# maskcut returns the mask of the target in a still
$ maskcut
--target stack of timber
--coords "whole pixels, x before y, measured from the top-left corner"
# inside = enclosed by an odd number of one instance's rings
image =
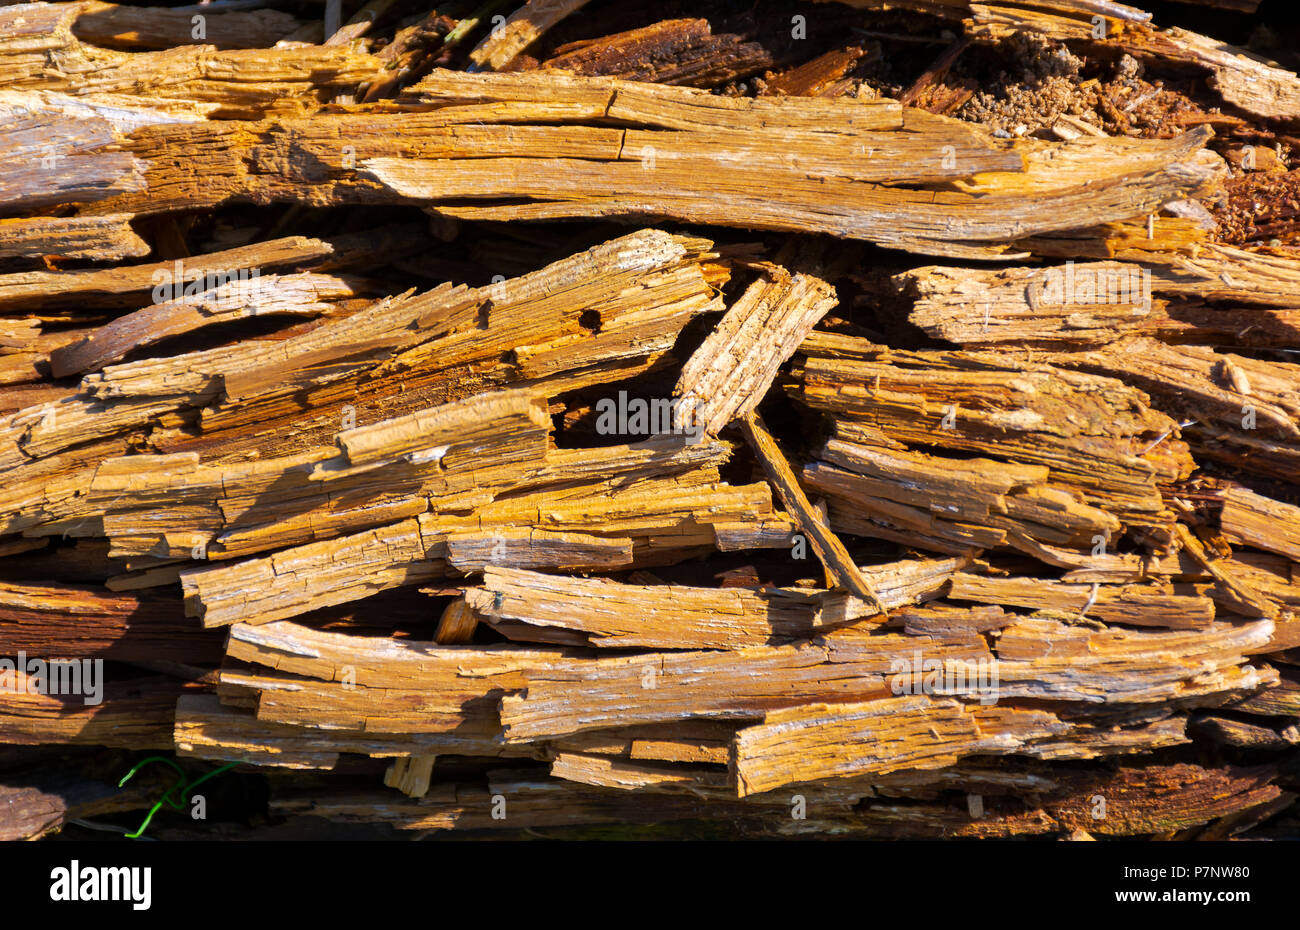
[[[272,2],[169,8],[90,1],[0,5],[0,714],[0,838],[134,828],[155,797],[120,778],[152,755],[195,777],[262,782],[258,791],[214,792],[206,822],[162,811],[150,830],[172,837],[333,835],[1206,838],[1295,836],[1300,813],[1300,77],[1249,49],[1108,0],[888,0],[630,5],[607,0],[437,4]],[[1247,0],[1188,0],[1188,23],[1228,13],[1269,35],[1267,12]]]

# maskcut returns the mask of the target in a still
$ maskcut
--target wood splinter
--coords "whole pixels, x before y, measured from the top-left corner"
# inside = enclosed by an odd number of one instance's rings
[[[837,584],[856,596],[868,601],[879,610],[881,622],[888,620],[888,611],[839,538],[835,535],[799,485],[794,473],[757,411],[749,411],[742,420],[744,433],[785,507],[790,512],[799,528],[808,538],[820,560],[833,575]]]

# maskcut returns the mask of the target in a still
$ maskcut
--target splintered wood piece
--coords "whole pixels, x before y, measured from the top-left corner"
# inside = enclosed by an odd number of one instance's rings
[[[1277,681],[1276,672],[1244,666],[1246,653],[1267,651],[1275,627],[1269,619],[1237,626],[1219,623],[1204,631],[1143,631],[1082,629],[1046,619],[1025,619],[1001,631],[994,656],[982,639],[969,633],[950,640],[880,634],[855,627],[832,631],[813,644],[790,647],[751,647],[731,652],[666,653],[587,661],[571,672],[530,671],[524,692],[507,694],[500,703],[507,742],[549,738],[590,729],[689,718],[749,719],[773,708],[831,700],[862,700],[934,687],[936,693],[976,698],[1041,699],[1084,704],[1140,704],[1259,689]]]
[[[198,616],[208,628],[250,619],[267,622],[297,615],[313,609],[356,600],[394,587],[423,583],[446,575],[445,540],[425,540],[415,519],[331,541],[290,548],[272,557],[218,567],[194,569],[180,573],[189,616]]]
[[[1079,827],[1108,836],[1166,833],[1199,825],[1276,800],[1283,790],[1272,782],[1271,766],[1209,768],[1185,762],[1168,765],[1124,766],[1103,775],[1099,772],[1072,779],[1071,790],[1065,796],[1049,800],[1044,805],[1051,815],[1066,827]],[[1099,794],[1106,799],[1106,817],[1096,819],[1094,798]]]
[[[398,460],[425,461],[445,459],[454,444],[489,440],[504,429],[539,430],[544,435],[549,433],[550,421],[544,400],[525,390],[511,390],[477,395],[463,400],[340,432],[335,441],[351,467],[378,465]],[[455,458],[443,467],[452,467]]]
[[[261,275],[257,268],[252,275],[231,271],[218,273],[201,283],[201,293],[169,299],[118,318],[80,339],[55,349],[50,354],[51,371],[57,377],[97,370],[139,348],[204,327],[255,316],[282,314],[314,316],[331,312],[335,301],[358,295],[360,280],[317,274]]]
[[[1187,735],[1187,718],[1180,716],[1129,726],[1094,725],[1083,721],[1087,718],[1074,718],[1070,720],[1071,727],[1057,736],[1047,737],[1027,743],[1016,749],[1016,755],[1052,761],[1091,759],[1112,756],[1148,753],[1161,749],[1188,744],[1192,741]]]
[[[742,420],[743,431],[783,503],[809,541],[828,572],[833,574],[837,583],[855,596],[867,600],[876,606],[883,618],[887,618],[888,612],[842,543],[808,499],[777,443],[756,412],[752,410]]]
[[[717,482],[715,468],[689,460],[676,476],[631,480],[646,461],[638,454],[622,460],[616,454],[595,456],[608,469],[600,480],[580,482],[560,496],[545,490],[545,465],[532,489],[483,504],[469,514],[428,513],[386,527],[283,550],[269,557],[181,573],[187,607],[209,627],[242,620],[259,622],[293,616],[318,607],[343,603],[391,588],[416,584],[457,572],[452,556],[467,570],[480,570],[497,556],[508,565],[514,553],[523,568],[578,566],[601,568],[670,563],[713,548],[716,542],[708,518],[727,523],[766,519],[773,511],[767,485],[733,487]],[[464,476],[475,476],[472,458]],[[192,536],[177,541],[185,546]]]
[[[1224,535],[1231,541],[1283,555],[1295,562],[1300,562],[1300,507],[1279,502],[1239,487],[1233,487],[1224,494],[1220,522]]]
[[[564,578],[489,566],[485,572],[483,586],[466,591],[466,602],[491,623],[498,617],[586,633],[590,645],[615,648],[648,647],[693,649],[710,648],[735,648],[809,636],[814,631],[815,601],[809,596],[778,589],[763,590],[690,588],[676,585],[629,585],[603,579]]]
[[[111,555],[137,556],[156,555],[223,560],[286,544],[328,538],[426,511],[434,498],[449,508],[488,501],[544,464],[551,424],[543,403],[526,391],[501,391],[337,433],[334,447],[317,447],[302,454],[216,466],[202,465],[196,452],[157,456],[137,455],[105,460],[95,469],[79,508],[83,520],[93,513],[102,523],[102,532],[112,540]]]
[[[851,627],[831,633],[816,642],[790,646],[750,647],[730,652],[681,652],[586,660],[571,669],[529,671],[523,692],[507,694],[501,701],[501,717],[507,742],[562,736],[587,730],[689,719],[756,719],[769,709],[819,701],[866,700],[888,694],[887,676],[914,660],[919,650],[940,662],[988,662],[991,657],[987,644],[978,636],[966,635],[947,640],[872,633]],[[900,687],[910,686],[911,672],[898,681]]]
[[[1245,713],[1273,717],[1291,717],[1300,716],[1300,680],[1294,670],[1282,669],[1280,675],[1280,679],[1277,687],[1260,692],[1230,705],[1232,709],[1241,711]]]
[[[839,593],[799,588],[707,588],[657,584],[625,584],[606,579],[579,579],[491,566],[485,570],[482,586],[466,590],[465,601],[483,619],[515,639],[543,636],[552,628],[577,631],[585,645],[616,648],[729,649],[808,638],[816,633],[877,613],[876,607]],[[939,594],[958,563],[955,559],[929,562],[909,561],[865,569],[886,608],[896,608]]]
[[[1094,353],[1053,354],[1050,365],[989,352],[895,351],[858,339],[813,334],[800,350],[808,356],[790,390],[798,400],[830,414],[858,435],[883,435],[886,442],[988,456],[1013,463],[1048,467],[1051,488],[1070,491],[1084,503],[1103,508],[1124,523],[1155,530],[1157,541],[1169,545],[1174,518],[1159,488],[1188,477],[1196,466],[1185,443],[1178,438],[1178,423],[1150,406],[1149,396],[1112,376],[1081,379],[1069,360],[1091,358]],[[1032,507],[1021,512],[1042,527]]]
[[[384,782],[386,786],[395,788],[409,797],[424,797],[428,792],[435,762],[437,757],[431,754],[395,758],[384,774]]]
[[[968,459],[943,458],[919,452],[869,445],[884,438],[840,422],[836,438],[829,440],[819,453],[820,459],[803,467],[805,484],[828,497],[834,506],[834,525],[858,535],[874,535],[939,551],[964,552],[999,546],[1015,547],[1052,564],[1079,565],[1088,558],[1080,554],[1071,557],[1050,547],[1086,550],[1119,535],[1124,525],[1108,511],[1084,503],[1077,494],[1049,485],[1050,471],[1039,466],[1015,465],[982,458]]]
[[[332,769],[338,760],[339,752],[318,740],[313,732],[282,725],[260,723],[251,715],[223,706],[216,695],[183,695],[176,704],[174,738],[178,756],[218,759],[293,769]]]
[[[255,118],[265,113],[308,113],[317,111],[337,91],[381,78],[384,71],[381,60],[346,48],[306,45],[292,47],[216,49],[212,45],[176,44],[159,51],[123,52],[82,43],[74,34],[72,25],[82,17],[82,5],[77,3],[50,4],[38,14],[14,7],[0,8],[0,86],[72,94],[132,94],[145,103],[152,99],[216,102],[222,115],[238,118]],[[152,29],[188,28],[192,38],[195,25],[191,14],[165,11],[161,19],[149,18]],[[153,17],[152,11],[123,7],[125,18]],[[221,13],[214,13],[214,29],[226,25],[215,19]]]
[[[721,96],[694,89],[578,76],[564,73],[468,74],[436,69],[405,93],[413,99],[438,106],[473,107],[468,115],[477,117],[485,106],[509,104],[519,113],[587,118],[605,115],[623,122],[677,130],[721,129],[758,130],[768,127],[848,134],[877,130],[897,130],[903,127],[903,107],[896,101],[885,98],[859,101],[803,100],[796,106],[772,99]]]
[[[1280,609],[1273,601],[1254,588],[1249,582],[1237,577],[1229,565],[1225,566],[1221,560],[1210,556],[1205,547],[1186,524],[1178,523],[1176,527],[1177,537],[1182,548],[1212,576],[1222,595],[1239,605],[1239,609],[1248,615],[1261,616],[1277,620],[1280,615]]]
[[[674,393],[678,400],[677,414],[684,424],[714,435],[734,420],[751,414],[766,394],[781,365],[791,357],[818,321],[838,302],[833,286],[818,278],[775,266],[764,269],[762,274],[732,306],[702,344],[683,365]]]
[[[1051,355],[1052,364],[1118,377],[1148,393],[1165,410],[1189,418],[1180,431],[1195,452],[1235,469],[1289,481],[1300,466],[1300,400],[1293,389],[1300,375],[1300,365],[1217,352],[1212,347],[1167,345],[1148,338],[1135,338],[1090,351]]]
[[[670,133],[651,131],[630,138],[618,162],[570,158],[492,158],[431,160],[376,157],[363,162],[366,173],[396,195],[430,201],[445,215],[482,220],[537,219],[654,214],[691,222],[788,231],[814,231],[934,255],[988,259],[1006,251],[1011,240],[1124,219],[1152,212],[1165,203],[1210,190],[1222,172],[1218,165],[1200,164],[1196,152],[1207,136],[1194,132],[1166,146],[1167,161],[1096,182],[1041,192],[938,193],[900,186],[880,186],[873,181],[937,182],[933,151],[955,147],[948,136],[926,142],[925,156],[904,152],[882,160],[904,177],[886,178],[866,167],[838,170],[865,180],[848,179],[813,160],[806,170],[774,159],[775,153],[738,153],[725,164],[707,162],[727,156],[713,139],[669,139]],[[694,178],[715,173],[737,191],[724,202],[700,194]],[[513,201],[506,206],[437,203],[447,198]]]
[[[532,746],[508,747],[494,739],[469,733],[462,736],[443,733],[392,733],[312,725],[300,726],[261,719],[248,709],[224,704],[216,694],[186,695],[176,702],[175,744],[178,755],[224,761],[237,761],[293,769],[333,769],[342,753],[369,755],[380,759],[421,755],[460,754],[484,757],[540,757],[540,751]],[[254,683],[295,686],[298,679],[253,679]]]
[[[1194,258],[1156,253],[1146,265],[1133,262],[1067,262],[1064,266],[979,269],[933,266],[909,270],[891,279],[901,294],[916,300],[909,319],[932,336],[965,345],[1070,347],[1113,342],[1128,336],[1144,335],[1170,342],[1214,340],[1230,345],[1286,345],[1297,322],[1297,311],[1291,306],[1300,271],[1295,260],[1208,245]],[[1207,307],[1201,302],[1209,299],[1253,304],[1246,308]],[[1160,293],[1183,301],[1152,296]]]
[[[299,236],[292,236],[188,258],[181,261],[166,261],[108,269],[62,271],[18,272],[0,276],[0,310],[12,310],[51,306],[63,300],[74,306],[139,306],[145,296],[155,291],[165,299],[172,299],[174,289],[184,290],[220,275],[224,284],[242,271],[248,277],[254,268],[263,271],[300,263],[306,264],[332,255],[335,249],[330,242]]]
[[[658,792],[684,791],[695,795],[718,799],[734,797],[734,791],[729,789],[726,771],[705,770],[677,765],[659,765],[595,755],[562,752],[557,753],[549,771],[552,777],[576,783],[631,791]]]
[[[480,67],[500,70],[508,65],[521,53],[557,23],[586,6],[589,0],[530,0],[511,14],[499,28],[494,28],[469,54],[470,61]]]
[[[701,763],[725,765],[729,757],[729,742],[725,740],[717,740],[684,737],[675,739],[631,739],[628,757],[633,760],[663,761],[677,763]]]
[[[36,320],[0,320],[0,354],[12,354],[17,350],[24,350],[32,347],[40,335],[41,323]]]
[[[138,258],[148,254],[151,248],[131,227],[129,214],[92,216],[16,218],[0,220],[0,258],[36,258],[48,255],[58,255],[66,258],[99,261],[118,261],[125,258]]]
[[[269,9],[201,11],[197,21],[192,11],[160,7],[138,7],[92,0],[81,3],[70,29],[76,38],[100,47],[166,49],[181,45],[210,44],[222,49],[269,47],[299,28],[300,22],[289,13]]]
[[[918,298],[909,319],[932,336],[965,345],[995,345],[1008,342],[1063,343],[1108,342],[1126,333],[1153,330],[1165,319],[1163,302],[1152,302],[1151,275],[1140,266],[1116,262],[1070,263],[1064,268],[964,269],[932,266],[905,272],[892,279],[898,289]]]
[[[570,752],[611,756],[636,760],[691,762],[709,762],[726,765],[729,746],[737,727],[724,721],[687,720],[655,725],[644,725],[582,732],[543,743],[558,752]]]
[[[47,116],[105,121],[120,133],[128,134],[142,127],[166,124],[203,122],[220,108],[217,104],[183,100],[165,100],[137,97],[124,94],[94,93],[74,96],[70,94],[44,90],[0,90],[0,113],[9,118],[38,114]]]
[[[1161,292],[1199,299],[1287,308],[1294,306],[1296,288],[1300,283],[1300,258],[1212,243],[1197,250],[1194,255],[1156,253],[1149,268],[1154,289]]]
[[[363,713],[363,706],[383,704],[383,692],[426,692],[426,708],[431,716],[423,724],[405,732],[445,732],[433,712],[457,719],[470,715],[485,722],[496,719],[492,705],[503,690],[521,687],[525,679],[522,673],[527,668],[564,667],[574,661],[558,650],[454,646],[363,637],[314,630],[291,623],[283,622],[253,626],[241,624],[233,628],[226,648],[229,659],[265,666],[277,674],[295,676],[303,688],[311,688],[313,681],[329,686],[341,712],[347,709],[347,699],[355,697],[353,715]],[[414,720],[420,705],[394,703],[385,716],[396,719],[404,714]],[[223,681],[249,680],[272,673],[261,669],[257,673],[223,672]],[[258,718],[268,709],[268,695],[263,693]],[[377,719],[370,725],[351,729],[385,729]]]
[[[56,672],[68,685],[67,694],[46,694],[41,677],[10,669],[0,671],[6,698],[0,705],[0,738],[5,744],[27,746],[53,744],[98,746],[131,750],[171,750],[176,700],[191,687],[177,680],[160,676],[108,682],[90,659],[68,659],[76,667],[66,666]],[[65,677],[75,673],[80,681]],[[51,665],[52,672],[60,667]]]
[[[493,566],[528,568],[538,567],[577,571],[608,570],[627,567],[634,563],[634,540],[625,537],[605,538],[588,534],[530,529],[500,529],[489,534],[451,535],[446,539],[447,564],[465,573],[485,570]]]
[[[1048,579],[1020,577],[1001,577],[956,573],[945,596],[952,599],[1070,613],[1080,618],[1090,616],[1111,623],[1190,630],[1204,630],[1212,627],[1215,617],[1215,604],[1210,598],[1176,595],[1162,591],[1159,587],[1138,585],[1120,587],[1109,585],[1066,584]]]
[[[221,652],[220,642],[195,630],[182,616],[181,605],[174,596],[149,594],[113,594],[96,587],[61,584],[18,584],[0,582],[0,654],[12,656],[21,651],[45,657],[62,658],[96,657],[117,661],[165,661],[201,665],[215,661]]]
[[[1248,112],[1268,119],[1293,120],[1300,116],[1300,78],[1293,72],[1259,58],[1243,49],[1181,28],[1172,27],[1161,31],[1151,38],[1149,48],[1158,55],[1195,63],[1209,69],[1213,75],[1211,83],[1227,102]]]
[[[1000,754],[1013,751],[1023,742],[1067,732],[1069,725],[1043,711],[1009,711],[967,708],[958,702],[918,696],[889,698],[853,704],[814,704],[767,712],[761,725],[739,730],[733,745],[733,765],[739,797],[795,783],[916,769],[944,768],[954,765],[961,756],[976,754]]]
[[[919,636],[950,637],[968,633],[983,633],[1004,628],[1017,620],[1017,615],[1007,613],[997,606],[961,607],[938,602],[896,612],[895,618],[902,621],[904,631],[910,635]]]
[[[933,254],[986,258],[1006,251],[1011,241],[1143,217],[1166,204],[1210,189],[1222,173],[1221,163],[1203,157],[1206,127],[1169,141],[1090,140],[1075,157],[1037,158],[1027,175],[1024,155],[965,124],[911,110],[905,120],[896,101],[722,97],[682,88],[545,72],[467,74],[436,71],[408,92],[411,103],[437,106],[433,113],[316,115],[312,120],[251,126],[270,150],[313,151],[307,163],[279,159],[255,174],[240,169],[230,123],[141,133],[129,148],[150,163],[150,189],[169,189],[172,208],[211,206],[231,197],[341,202],[357,197],[424,198],[444,214],[489,220],[659,214],[691,221],[783,230],[815,230]],[[119,210],[158,210],[157,200],[120,198],[106,206]],[[924,185],[969,178],[968,190],[935,192]],[[704,174],[726,180],[722,186],[703,190],[695,181]],[[204,156],[182,160],[167,153],[182,145]],[[433,133],[428,145],[404,145],[425,131]],[[623,131],[604,128],[611,119],[630,125]],[[356,179],[351,167],[362,166],[365,178]]]
[[[500,714],[508,743],[569,735],[583,730],[694,718],[741,719],[760,717],[765,709],[834,695],[867,697],[886,693],[883,673],[888,667],[887,661],[868,672],[827,665],[825,648],[814,646],[755,647],[729,652],[688,652],[589,660],[569,674],[529,674],[524,692],[503,697]],[[899,652],[911,644],[894,643]]]
[[[1254,691],[1274,684],[1278,673],[1243,664],[1248,654],[1268,651],[1275,626],[1267,619],[1237,626],[1217,622],[1207,630],[1142,631],[1113,628],[1095,630],[1043,618],[1027,618],[1001,631],[997,644],[998,694],[1002,700],[1041,699],[1098,703],[1151,703],[1239,690]]]
[[[66,204],[86,204],[145,189],[145,164],[129,153],[118,151],[95,151],[119,141],[110,124],[105,120],[75,119],[39,114],[10,118],[0,130],[0,154],[6,166],[0,170],[0,213],[11,214]]]
[[[541,63],[545,68],[587,75],[603,75],[650,83],[708,88],[770,69],[777,64],[776,56],[760,41],[746,41],[744,36],[733,33],[714,33],[709,20],[701,18],[669,19],[597,38],[571,42],[557,48],[554,55]]]

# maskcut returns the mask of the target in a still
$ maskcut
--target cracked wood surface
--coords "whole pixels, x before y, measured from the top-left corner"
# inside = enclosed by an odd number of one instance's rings
[[[837,593],[795,588],[697,588],[675,585],[632,585],[605,579],[569,578],[489,565],[484,570],[483,586],[467,590],[464,602],[488,623],[495,626],[501,621],[519,621],[502,630],[513,639],[528,640],[530,627],[556,627],[585,634],[585,645],[614,648],[736,648],[803,639],[878,611],[875,606]],[[905,561],[864,571],[887,610],[937,596],[950,576],[958,560]]]

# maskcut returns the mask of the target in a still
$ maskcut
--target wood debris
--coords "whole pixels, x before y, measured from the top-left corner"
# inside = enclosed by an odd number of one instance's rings
[[[1300,77],[1263,55],[1273,13],[1253,0],[1188,0],[1257,24],[1248,50],[1190,30],[1195,8],[1150,13],[1107,0],[852,0],[779,7],[705,2],[667,12],[594,0],[439,5],[239,2],[168,8],[85,1],[0,5],[0,743],[0,838],[27,838],[137,816],[150,794],[100,781],[103,767],[161,753],[190,771],[232,766],[259,783],[257,807],[222,821],[250,839],[323,817],[335,826],[498,835],[648,825],[657,837],[690,827],[747,837],[1220,839],[1294,834],[1300,707],[1300,164]]]

